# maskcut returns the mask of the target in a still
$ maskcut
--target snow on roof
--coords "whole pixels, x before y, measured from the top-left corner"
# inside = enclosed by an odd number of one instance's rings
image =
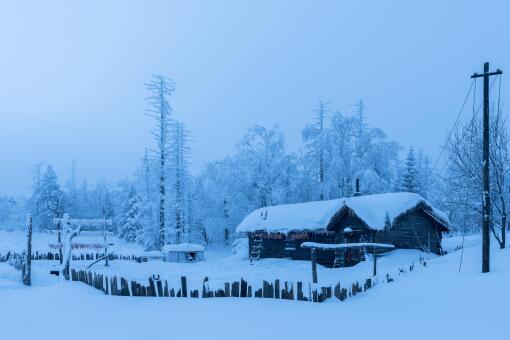
[[[368,195],[324,201],[281,205],[257,209],[248,215],[238,226],[237,232],[253,232],[257,230],[264,230],[268,232],[287,232],[301,230],[311,230],[326,229],[334,215],[343,208],[349,208],[370,228],[374,230],[383,230],[388,216],[391,223],[403,214],[421,204],[430,210],[430,215],[447,227],[449,223],[447,216],[435,208],[426,200],[418,194],[405,192],[397,193],[391,193]]]
[[[269,232],[286,232],[294,230],[311,230],[324,229],[336,212],[342,207],[343,202],[340,198],[336,200],[319,201],[303,203],[280,205],[262,208],[256,210],[251,213],[238,225],[237,232],[252,232],[258,230],[265,230]]]
[[[181,243],[183,244],[168,244],[164,246],[163,247],[162,251],[165,252],[197,252],[204,251],[204,246],[197,244],[185,243]]]

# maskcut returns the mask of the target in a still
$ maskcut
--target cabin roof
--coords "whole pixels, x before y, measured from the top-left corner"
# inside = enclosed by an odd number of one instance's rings
[[[187,243],[183,243],[179,244],[170,244],[164,245],[162,251],[165,252],[200,252],[205,250],[205,249],[203,245]]]
[[[332,200],[280,205],[257,209],[249,214],[238,226],[237,232],[253,232],[259,230],[270,232],[286,232],[305,230],[314,230],[327,229],[334,216],[343,209],[349,209],[372,230],[383,230],[388,216],[391,223],[407,212],[421,205],[431,216],[445,228],[449,228],[449,220],[445,214],[432,206],[428,201],[418,194],[405,192],[397,192],[336,199]]]

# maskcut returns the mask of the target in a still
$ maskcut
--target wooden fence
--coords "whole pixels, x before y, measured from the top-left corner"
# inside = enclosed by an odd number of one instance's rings
[[[263,281],[262,288],[256,289],[242,278],[238,281],[232,282],[225,282],[223,288],[210,290],[208,277],[204,279],[201,290],[195,289],[188,289],[187,278],[182,275],[179,287],[169,287],[168,282],[156,276],[150,277],[146,285],[138,282],[115,276],[111,277],[85,270],[71,270],[71,280],[82,282],[103,292],[107,295],[120,296],[152,297],[195,298],[221,298],[226,297],[278,299],[317,302],[322,302],[334,296],[341,301],[365,291],[373,287],[376,282],[368,278],[361,286],[358,281],[347,287],[342,287],[339,283],[334,286],[325,286],[321,287],[309,284],[305,287],[302,282],[297,282],[295,286],[293,282],[283,282],[277,279],[273,282]],[[387,274],[386,281],[391,282],[391,278]]]
[[[128,255],[130,256],[114,254],[109,254],[109,260],[121,260],[141,262],[147,262],[147,258],[142,256]],[[72,261],[89,260],[97,260],[103,257],[104,253],[99,253],[88,253],[72,254]],[[36,252],[31,254],[32,260],[59,260],[59,253],[49,252],[45,253]],[[21,253],[13,252],[8,252],[4,254],[0,254],[0,262],[7,262],[11,259],[25,256]]]

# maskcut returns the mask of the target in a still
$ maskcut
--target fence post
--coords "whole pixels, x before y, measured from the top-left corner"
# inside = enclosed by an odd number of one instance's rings
[[[187,283],[186,278],[185,276],[181,276],[181,291],[182,297],[187,297]]]
[[[231,295],[230,288],[230,284],[229,282],[225,282],[225,295],[226,297],[230,297]]]
[[[241,279],[241,287],[240,296],[243,297],[247,297],[248,290],[248,286],[246,281],[242,278]]]
[[[27,251],[24,269],[22,272],[23,276],[23,283],[28,286],[32,285],[31,284],[31,269],[32,247],[32,216],[29,214],[27,217]]]
[[[238,282],[233,282],[232,285],[232,289],[231,296],[234,297],[239,297],[240,295],[240,283]]]
[[[162,282],[159,278],[156,282],[158,294],[159,297],[163,297],[164,296]]]
[[[164,296],[166,297],[170,297],[169,296],[168,284],[166,280],[165,281],[164,292]]]
[[[206,298],[210,297],[209,280],[207,276],[206,276],[203,281],[203,287],[202,294],[202,298]]]
[[[303,288],[303,283],[301,282],[297,282],[297,300],[302,301],[306,301],[305,297],[304,299]]]

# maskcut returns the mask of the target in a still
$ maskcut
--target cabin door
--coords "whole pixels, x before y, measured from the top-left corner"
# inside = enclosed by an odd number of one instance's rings
[[[356,247],[358,248],[346,248],[345,253],[345,266],[351,266],[357,264],[360,260],[360,248]],[[350,233],[345,235],[345,243],[357,243],[361,242],[361,234],[354,232]]]

